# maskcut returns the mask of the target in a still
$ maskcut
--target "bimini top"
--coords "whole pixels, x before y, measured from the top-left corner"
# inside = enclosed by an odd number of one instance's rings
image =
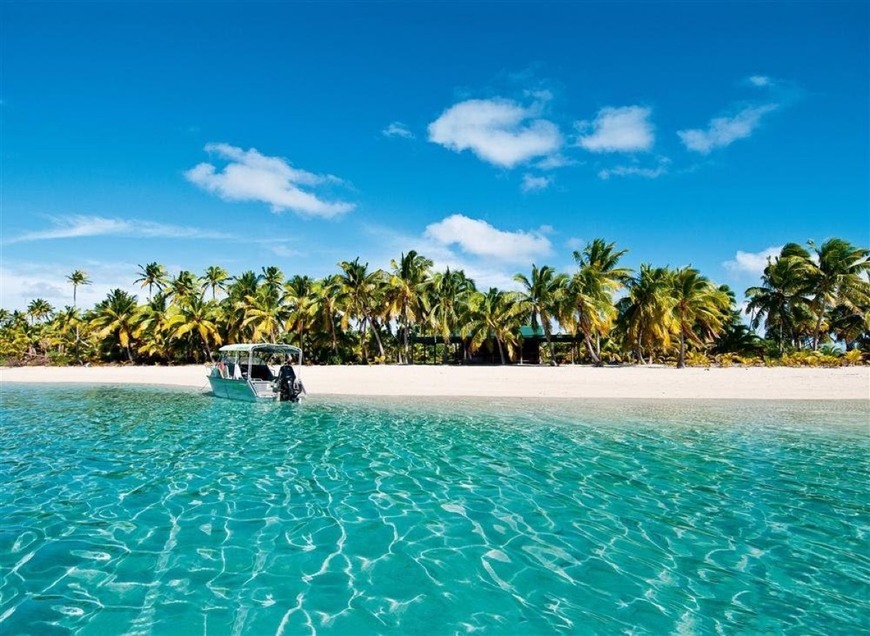
[[[239,343],[220,347],[219,352],[250,352],[254,350],[270,353],[285,353],[301,354],[302,350],[298,347],[285,344],[259,343]]]

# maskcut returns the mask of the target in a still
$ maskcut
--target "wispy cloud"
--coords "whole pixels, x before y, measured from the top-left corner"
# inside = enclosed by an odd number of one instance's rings
[[[762,105],[746,107],[733,116],[729,117],[718,117],[711,120],[706,129],[690,129],[678,131],[678,135],[687,149],[706,155],[718,148],[726,147],[735,141],[750,137],[760,124],[762,117],[778,108],[778,104],[766,104]]]
[[[598,174],[599,178],[606,180],[612,177],[629,177],[634,176],[652,179],[657,178],[667,173],[670,160],[665,157],[659,157],[658,164],[654,167],[643,167],[635,164],[627,165],[620,165],[610,168],[600,170]]]
[[[84,267],[93,282],[88,285],[78,287],[76,300],[78,308],[83,309],[91,307],[103,299],[112,289],[119,288],[135,295],[141,294],[142,289],[131,282],[135,278],[136,266],[132,264],[100,262],[88,260],[83,264],[80,260],[74,264],[53,262],[28,262],[6,263],[0,269],[0,306],[8,310],[24,310],[33,299],[40,298],[47,300],[57,310],[73,304],[72,287],[66,277],[70,271]]]
[[[577,122],[576,127],[581,133],[576,144],[591,152],[601,153],[606,152],[634,152],[650,150],[654,143],[654,128],[649,119],[651,112],[649,108],[638,106],[617,107],[607,107],[600,109],[594,120]]]
[[[396,121],[389,124],[386,128],[381,131],[383,136],[390,138],[395,138],[395,137],[407,139],[414,139],[415,137],[409,128],[404,123]]]
[[[759,252],[751,252],[737,251],[733,260],[726,261],[722,264],[726,269],[736,274],[749,274],[757,276],[761,275],[767,265],[769,260],[774,259],[780,255],[783,246],[773,246]]]
[[[32,241],[66,239],[99,236],[120,236],[150,238],[188,239],[224,239],[231,238],[230,234],[192,227],[170,225],[141,220],[113,218],[96,216],[76,215],[68,217],[48,217],[52,227],[44,230],[28,232],[4,241],[7,244]]]
[[[487,257],[510,262],[526,262],[538,257],[548,255],[551,250],[551,242],[541,231],[517,231],[511,232],[497,229],[483,220],[475,219],[459,214],[455,214],[426,227],[424,236],[443,246],[457,245],[465,252],[474,256]]]
[[[521,187],[522,191],[527,193],[530,192],[543,190],[548,188],[553,183],[553,178],[548,176],[535,176],[527,173],[523,175]]]
[[[562,136],[554,123],[539,117],[540,105],[527,107],[508,99],[497,98],[468,100],[455,104],[446,110],[428,126],[429,140],[456,152],[469,150],[484,161],[506,168],[511,168],[536,157],[546,157],[556,152],[563,145]]]
[[[206,144],[205,150],[228,162],[221,171],[210,163],[201,163],[184,173],[190,182],[209,192],[229,201],[257,201],[269,204],[274,212],[290,210],[303,215],[330,218],[348,212],[354,208],[352,203],[341,201],[328,201],[312,190],[337,185],[343,182],[333,175],[321,175],[292,167],[284,158],[266,156],[253,149],[246,150],[226,144]]]
[[[769,77],[760,75],[754,75],[747,78],[747,81],[752,85],[758,87],[764,87],[772,85],[772,81]]]

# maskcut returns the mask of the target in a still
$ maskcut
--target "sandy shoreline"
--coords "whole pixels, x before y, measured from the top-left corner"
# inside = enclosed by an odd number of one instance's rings
[[[827,368],[716,368],[616,367],[563,366],[558,368],[527,366],[494,367],[398,366],[313,366],[302,368],[301,375],[310,395],[422,396],[663,399],[870,400],[870,367]],[[175,367],[120,366],[90,367],[0,367],[0,383],[62,383],[164,385],[207,390],[206,367],[201,364]]]

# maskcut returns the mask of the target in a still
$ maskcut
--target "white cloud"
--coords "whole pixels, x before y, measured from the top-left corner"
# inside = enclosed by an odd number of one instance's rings
[[[776,104],[759,105],[745,108],[732,117],[721,117],[712,119],[706,130],[692,129],[678,131],[677,134],[688,149],[705,155],[718,148],[725,147],[739,139],[748,138],[759,125],[762,117],[778,108]]]
[[[414,139],[414,135],[404,123],[396,121],[389,124],[386,128],[381,131],[384,136],[389,138],[396,137],[407,139]]]
[[[637,106],[619,107],[603,107],[592,122],[582,121],[576,124],[579,130],[583,132],[591,130],[589,134],[579,136],[577,145],[591,152],[624,152],[647,151],[654,145],[654,128],[649,119],[651,112],[649,108]]]
[[[446,110],[428,126],[429,140],[456,152],[470,150],[482,160],[509,169],[533,158],[547,156],[557,151],[562,146],[562,138],[557,126],[551,122],[537,117],[539,110],[538,106],[524,107],[511,100],[497,98],[486,100],[468,100],[456,104]]]
[[[232,235],[199,228],[161,224],[149,221],[81,215],[67,217],[48,217],[54,227],[44,230],[25,233],[2,242],[8,244],[41,240],[48,240],[110,235],[149,238],[204,239],[230,239]]]
[[[549,187],[553,183],[553,178],[548,176],[535,176],[527,173],[523,175],[523,178],[521,188],[523,192],[529,192],[543,190]]]
[[[44,298],[57,310],[73,305],[72,286],[65,277],[75,269],[82,269],[81,264],[74,266],[55,263],[30,263],[16,263],[0,268],[0,307],[9,310],[24,310],[31,301],[37,298]],[[101,263],[89,261],[84,267],[93,283],[77,287],[76,304],[81,309],[88,309],[105,298],[112,289],[120,288],[143,300],[142,289],[131,282],[135,279],[136,265],[113,263]]]
[[[734,260],[724,261],[723,265],[726,269],[736,274],[751,274],[756,276],[760,276],[767,265],[769,260],[777,258],[780,254],[783,246],[774,246],[756,253],[737,251]]]
[[[564,167],[576,165],[579,163],[578,162],[560,154],[553,154],[535,163],[533,166],[541,170],[551,170]]]
[[[598,174],[599,178],[606,180],[612,177],[627,176],[635,176],[652,179],[657,178],[667,173],[668,167],[670,160],[664,157],[660,157],[657,166],[653,167],[643,167],[636,165],[619,165],[612,168],[604,169],[600,170]]]
[[[443,246],[457,245],[466,253],[481,257],[490,257],[505,261],[516,262],[530,261],[536,257],[547,255],[551,250],[551,243],[540,231],[532,232],[519,231],[509,232],[497,229],[483,220],[473,219],[460,214],[454,214],[437,223],[433,223],[426,227],[425,236]]]
[[[747,78],[748,82],[754,86],[759,87],[765,87],[771,85],[772,82],[770,78],[766,76],[754,75]]]
[[[269,204],[274,212],[280,212],[288,209],[303,215],[330,218],[348,212],[354,208],[353,204],[341,201],[327,201],[309,190],[318,187],[343,183],[340,179],[331,175],[321,175],[294,168],[283,158],[263,155],[253,148],[246,151],[227,144],[207,144],[204,149],[229,162],[221,171],[209,163],[201,163],[184,173],[187,180],[225,200],[236,201],[259,201]]]

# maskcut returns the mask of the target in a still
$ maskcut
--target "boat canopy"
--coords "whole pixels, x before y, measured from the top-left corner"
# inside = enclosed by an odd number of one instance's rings
[[[237,344],[233,344],[220,347],[219,351],[224,353],[229,352],[245,352],[249,353],[254,351],[270,353],[287,354],[295,354],[299,355],[303,352],[299,347],[283,344],[262,343],[250,344],[241,343]]]

